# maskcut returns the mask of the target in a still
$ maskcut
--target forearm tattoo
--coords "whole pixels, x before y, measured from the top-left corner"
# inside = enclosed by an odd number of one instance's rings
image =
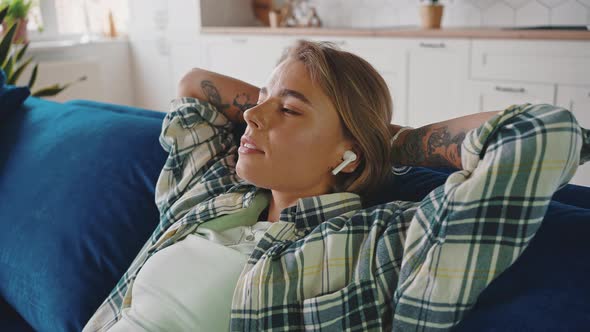
[[[425,159],[425,155],[423,152],[423,146],[422,139],[426,136],[426,132],[423,128],[419,128],[409,132],[405,137],[402,144],[398,144],[394,145],[393,150],[394,159],[395,158],[399,160],[401,164],[406,165],[418,165],[423,164]]]
[[[439,167],[452,167],[461,168],[461,145],[465,137],[465,131],[461,131],[453,136],[450,132],[447,125],[436,128],[428,127],[419,128],[408,133],[405,138],[400,144],[393,147],[393,152],[403,165],[416,166]]]
[[[229,108],[231,106],[228,104],[223,104],[222,101],[221,97],[217,89],[213,83],[213,82],[207,80],[203,80],[201,83],[201,87],[205,96],[206,96],[209,102],[215,106],[221,111],[223,111]]]
[[[243,113],[247,110],[257,105],[255,104],[250,103],[250,97],[247,93],[237,94],[233,101],[233,105],[242,113]]]

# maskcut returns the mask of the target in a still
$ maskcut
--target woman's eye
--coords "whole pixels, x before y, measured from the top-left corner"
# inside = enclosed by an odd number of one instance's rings
[[[300,114],[287,108],[282,108],[281,111],[288,114],[294,115],[298,115]]]

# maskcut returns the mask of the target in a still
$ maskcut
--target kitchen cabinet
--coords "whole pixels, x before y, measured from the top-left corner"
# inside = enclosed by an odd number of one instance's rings
[[[575,116],[582,127],[586,128],[590,128],[590,85],[582,86],[577,86],[559,85],[557,88],[557,98],[556,105],[569,109]],[[575,177],[569,182],[580,185],[590,186],[590,164],[586,163],[578,168]]]
[[[172,75],[171,76],[173,87],[175,90],[181,78],[192,69],[203,67],[203,63],[201,57],[202,49],[200,40],[189,42],[171,42],[170,57]]]
[[[152,40],[165,37],[169,24],[170,20],[167,1],[153,0],[129,0],[129,11],[135,14],[130,16],[129,33],[129,37],[131,40],[138,41]]]
[[[417,127],[472,113],[465,110],[463,99],[465,95],[465,88],[468,76],[469,50],[469,40],[440,40],[430,39],[428,40],[417,40],[408,42],[407,53],[407,90],[407,124],[412,127]]]
[[[349,37],[319,36],[299,36],[299,38],[303,38],[315,41],[329,41],[335,44],[343,50],[357,55],[361,57],[371,64],[384,79],[389,89],[393,103],[393,115],[392,122],[401,125],[407,125],[406,86],[406,65],[405,42],[403,41],[386,38]]]
[[[567,84],[588,84],[590,79],[590,43],[583,41],[543,41],[521,40],[472,40],[471,79],[512,81],[554,84],[558,83]]]
[[[172,82],[171,74],[170,55],[170,45],[165,39],[151,41],[131,41],[131,51],[133,62],[134,81],[136,97],[136,104],[140,107],[166,112],[168,108],[170,100],[174,97],[176,84]]]
[[[259,87],[266,85],[267,81],[280,58],[284,49],[292,43],[293,38],[288,38],[276,36],[257,37],[251,36],[204,36],[201,41],[202,49],[201,55],[203,68],[212,71],[236,78]]]
[[[498,81],[496,82],[476,81],[471,80],[467,82],[466,92],[464,97],[466,113],[484,112],[498,110],[502,110],[513,104],[534,103],[545,103],[554,104],[555,86],[550,84],[535,84],[529,83]]]

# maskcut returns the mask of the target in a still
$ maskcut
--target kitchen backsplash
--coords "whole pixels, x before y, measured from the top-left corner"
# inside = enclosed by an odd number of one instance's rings
[[[445,6],[442,23],[443,27],[457,27],[461,26],[484,27],[546,25],[590,25],[590,0],[440,0]],[[317,11],[325,27],[376,27],[415,26],[420,24],[418,7],[422,2],[414,0],[310,0],[310,4],[317,7]]]

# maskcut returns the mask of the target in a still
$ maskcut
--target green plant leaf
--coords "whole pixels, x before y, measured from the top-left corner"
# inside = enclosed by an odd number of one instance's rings
[[[12,24],[5,35],[0,43],[0,64],[4,65],[6,58],[9,53],[12,44],[12,40],[14,36],[16,29],[16,24]]]
[[[87,76],[83,76],[73,81],[67,83],[63,85],[56,84],[37,90],[31,94],[34,96],[37,97],[43,97],[54,96],[58,94],[72,85],[79,82],[87,80]]]
[[[19,78],[28,65],[32,62],[33,58],[29,56],[29,58],[17,67],[14,71],[13,75],[12,75],[8,78],[7,83],[10,84],[15,85],[17,82]]]
[[[7,78],[9,78],[11,75],[13,71],[14,64],[14,60],[13,56],[10,56],[6,62],[2,69],[3,69],[5,73]]]
[[[57,84],[56,84],[40,89],[32,93],[33,96],[38,97],[47,97],[54,96],[58,94],[64,90],[68,86],[61,86]]]
[[[16,57],[16,61],[17,63],[21,60],[29,46],[30,42],[27,42],[18,52]]]
[[[2,23],[8,11],[8,6],[4,7],[0,12],[0,24]]]
[[[30,76],[28,85],[29,89],[33,89],[32,88],[36,81],[38,70],[38,64],[35,64],[35,66],[32,71],[31,76]]]
[[[3,1],[8,4],[9,9],[7,15],[14,19],[22,18],[26,18],[32,4],[32,1],[18,0],[15,0],[11,1]]]

